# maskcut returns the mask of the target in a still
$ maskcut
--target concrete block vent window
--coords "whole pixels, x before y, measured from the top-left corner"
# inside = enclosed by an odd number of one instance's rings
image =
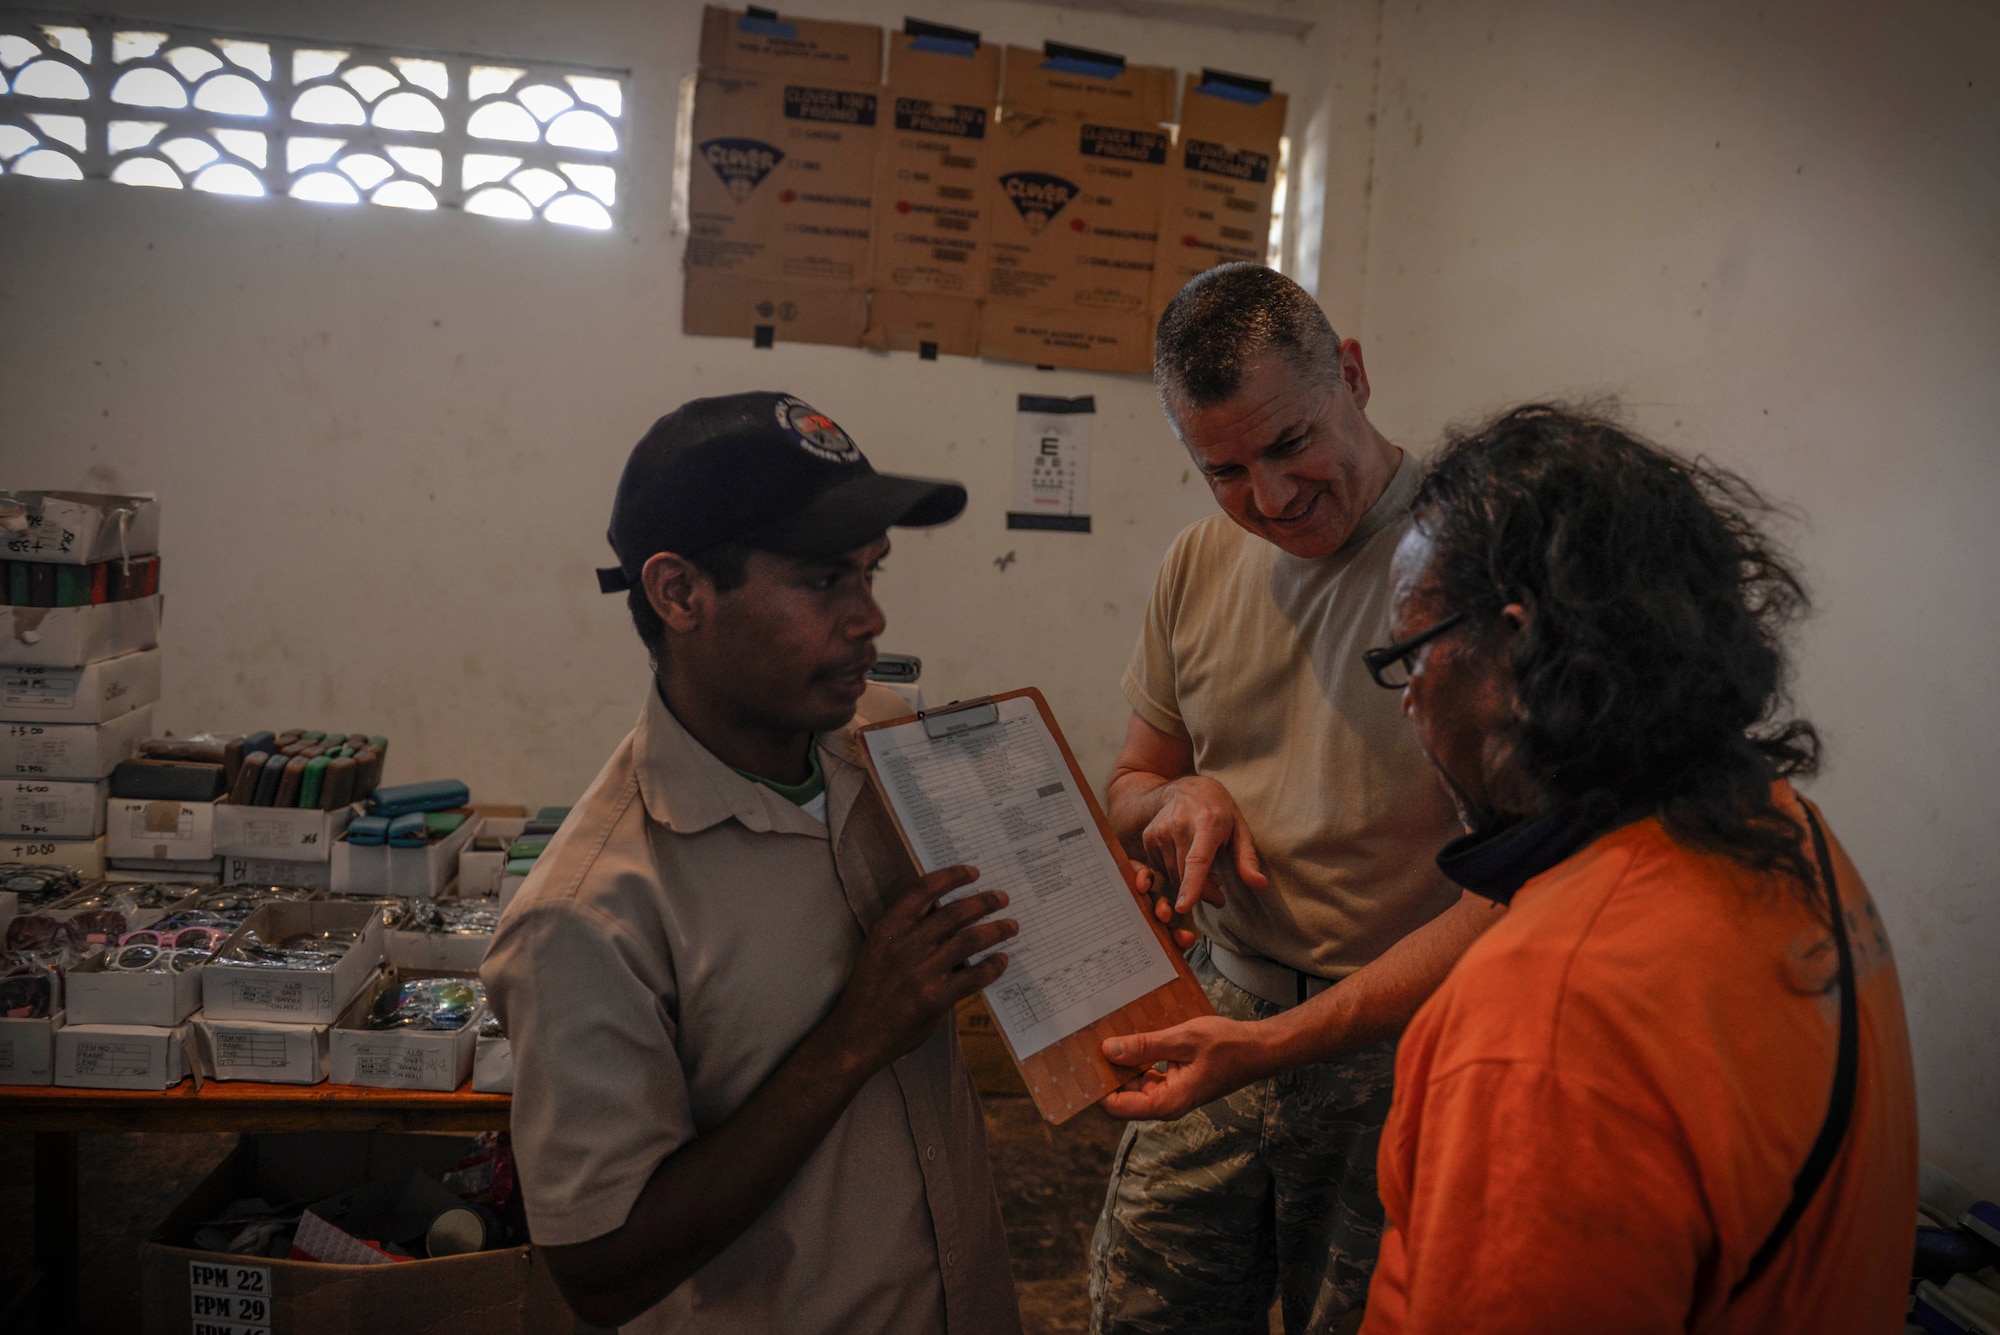
[[[608,231],[618,223],[627,72],[518,60],[211,31],[135,20],[52,18],[0,14],[0,176],[86,181],[242,196],[285,196],[317,206],[365,204],[421,211],[451,208],[502,219]]]

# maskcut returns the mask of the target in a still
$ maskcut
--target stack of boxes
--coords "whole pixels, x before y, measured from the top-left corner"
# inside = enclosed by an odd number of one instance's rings
[[[160,692],[158,560],[159,505],[151,496],[71,492],[18,491],[0,494],[0,557],[6,563],[5,605],[0,607],[0,839],[0,861],[67,866],[89,877],[104,876],[110,841],[107,837],[106,779],[152,729],[152,708]]]

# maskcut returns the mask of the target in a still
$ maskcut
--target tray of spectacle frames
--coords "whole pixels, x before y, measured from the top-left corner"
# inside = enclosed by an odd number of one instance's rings
[[[367,903],[276,902],[257,909],[202,968],[202,1009],[209,1020],[254,1020],[296,1025],[329,1025],[366,985],[384,958],[384,924],[378,908]]]
[[[222,915],[194,911],[167,915],[155,927],[133,930],[68,971],[66,991],[70,1024],[175,1026],[201,1006],[202,991],[200,970],[235,929],[235,923]]]
[[[458,1089],[471,1075],[479,1024],[486,1010],[485,988],[475,973],[446,974],[415,970],[388,970],[378,975],[348,1008],[331,1032],[331,1083],[446,1092]]]

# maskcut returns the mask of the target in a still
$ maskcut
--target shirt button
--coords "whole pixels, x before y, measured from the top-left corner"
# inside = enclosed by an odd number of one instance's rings
[[[947,1268],[951,1267],[955,1265],[956,1255],[955,1250],[948,1250],[945,1256],[944,1263]]]
[[[925,1148],[924,1155],[927,1162],[936,1160],[937,1154],[937,1150],[934,1144]]]

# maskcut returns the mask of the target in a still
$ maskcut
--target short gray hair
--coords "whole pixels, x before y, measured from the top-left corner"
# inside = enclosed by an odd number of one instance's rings
[[[1171,413],[1174,403],[1204,408],[1228,400],[1239,390],[1246,363],[1262,352],[1277,350],[1301,376],[1339,375],[1339,337],[1312,296],[1291,279],[1267,266],[1238,262],[1216,266],[1196,276],[1180,289],[1163,312],[1156,330],[1154,380]]]

